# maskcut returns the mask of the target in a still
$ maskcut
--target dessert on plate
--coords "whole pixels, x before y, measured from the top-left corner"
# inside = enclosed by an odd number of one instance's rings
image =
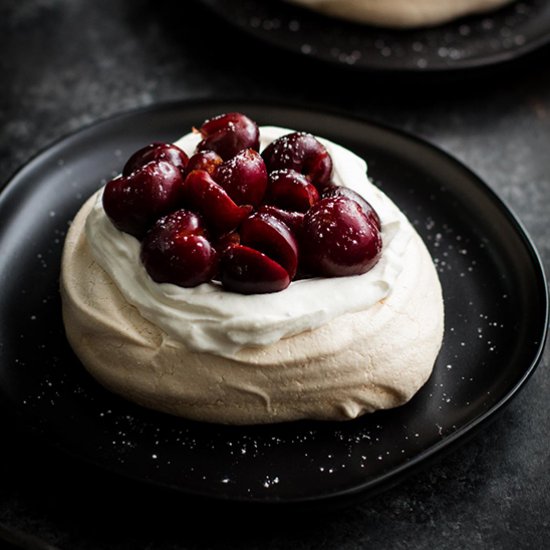
[[[498,8],[514,0],[286,0],[288,1],[328,15],[349,20],[355,22],[387,27],[403,28],[432,26],[442,24],[463,16],[487,12]]]
[[[133,153],[119,175],[86,200],[69,228],[62,257],[61,290],[64,323],[69,343],[88,371],[108,389],[144,406],[195,420],[233,424],[259,424],[302,419],[343,420],[406,403],[431,375],[443,339],[443,302],[440,284],[431,258],[422,240],[396,205],[368,180],[365,161],[342,146],[311,134],[272,126],[260,126],[240,112],[214,116],[175,143],[153,143]]]

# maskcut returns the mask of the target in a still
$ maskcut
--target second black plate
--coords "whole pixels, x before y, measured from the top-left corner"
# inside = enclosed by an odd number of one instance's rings
[[[409,71],[437,71],[463,69],[490,65],[516,58],[545,44],[550,41],[550,3],[545,0],[524,0],[489,13],[464,18],[432,28],[408,30],[392,30],[357,24],[316,13],[280,0],[200,0],[203,4],[232,25],[261,41],[281,49],[343,67],[360,70]]]
[[[61,449],[109,471],[188,494],[230,501],[274,503],[337,502],[383,489],[473,431],[509,402],[538,364],[545,339],[548,308],[544,273],[532,244],[513,215],[482,181],[456,160],[416,138],[371,123],[336,114],[271,104],[240,102],[188,102],[165,105],[116,117],[73,134],[37,156],[14,177],[0,196],[0,401],[17,419]],[[87,196],[119,171],[129,153],[154,140],[173,140],[215,113],[240,110],[263,124],[272,124],[306,130],[340,143],[368,160],[370,176],[405,212],[429,246],[442,281],[446,311],[446,328],[443,346],[431,379],[410,403],[398,409],[372,414],[347,423],[298,422],[270,426],[230,427],[192,422],[143,409],[107,392],[88,375],[67,345],[61,319],[58,286],[60,257],[67,226]]]

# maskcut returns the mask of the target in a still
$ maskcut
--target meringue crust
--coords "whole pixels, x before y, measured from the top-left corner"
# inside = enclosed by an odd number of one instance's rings
[[[127,302],[108,274],[94,261],[86,238],[85,221],[95,199],[91,197],[82,207],[69,229],[64,248],[60,284],[65,328],[69,343],[90,374],[111,391],[146,407],[195,420],[229,424],[260,424],[303,419],[342,420],[355,418],[364,413],[398,406],[409,401],[430,376],[442,342],[444,317],[441,287],[433,262],[423,242],[415,231],[404,257],[404,267],[390,295],[366,310],[342,315],[319,328],[288,337],[267,346],[241,349],[230,359],[203,352],[194,352],[141,316],[137,308]]]
[[[441,24],[466,15],[485,12],[509,3],[513,0],[286,0],[326,14],[360,23],[371,24],[386,27],[400,28],[430,26]]]

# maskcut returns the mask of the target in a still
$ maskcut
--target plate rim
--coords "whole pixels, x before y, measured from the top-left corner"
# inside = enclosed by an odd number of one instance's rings
[[[196,107],[213,109],[218,105],[269,107],[310,113],[315,116],[331,116],[383,130],[420,145],[443,157],[466,174],[475,186],[486,194],[505,217],[521,241],[531,260],[531,266],[541,287],[543,301],[541,308],[544,326],[531,362],[522,369],[522,375],[508,392],[500,397],[497,402],[475,418],[461,425],[428,448],[416,454],[409,460],[380,475],[353,486],[323,494],[279,499],[266,499],[258,497],[234,496],[206,493],[199,490],[184,488],[172,483],[157,481],[132,475],[119,465],[108,466],[70,449],[59,442],[50,442],[39,428],[28,423],[28,417],[19,407],[15,412],[0,398],[0,408],[12,417],[17,417],[19,428],[36,436],[50,447],[67,455],[80,460],[102,471],[154,487],[172,490],[180,494],[213,502],[262,505],[268,507],[276,506],[313,505],[373,496],[399,482],[478,433],[480,428],[496,417],[520,391],[541,363],[548,337],[550,314],[550,296],[544,264],[532,238],[517,215],[493,189],[467,165],[450,153],[428,140],[403,129],[340,109],[309,103],[271,99],[210,97],[169,100],[118,112],[101,118],[65,134],[43,147],[14,171],[0,190],[0,210],[10,198],[11,194],[18,191],[18,182],[56,148],[62,146],[71,139],[95,130],[99,127],[149,113]],[[0,220],[0,237],[4,230],[5,220]]]

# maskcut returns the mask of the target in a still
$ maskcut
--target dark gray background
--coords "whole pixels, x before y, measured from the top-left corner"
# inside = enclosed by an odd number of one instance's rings
[[[452,154],[478,173],[520,217],[539,250],[547,269],[550,264],[550,52],[549,48],[512,63],[475,72],[439,75],[381,75],[354,73],[277,52],[238,34],[195,3],[164,0],[1,0],[0,5],[0,181],[3,185],[14,171],[52,141],[97,120],[122,111],[168,100],[209,97],[290,99],[348,111],[418,134]],[[550,543],[550,403],[550,379],[547,355],[522,392],[493,424],[454,452],[398,486],[355,507],[320,518],[275,518],[263,522],[205,514],[207,529],[202,529],[189,509],[172,506],[169,497],[89,470],[30,441],[0,418],[0,537],[26,542],[28,548],[93,549],[165,549],[236,548],[255,549],[358,548],[425,549],[547,548]]]

